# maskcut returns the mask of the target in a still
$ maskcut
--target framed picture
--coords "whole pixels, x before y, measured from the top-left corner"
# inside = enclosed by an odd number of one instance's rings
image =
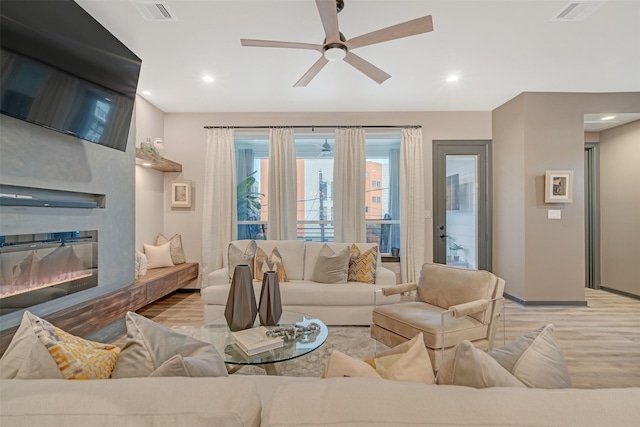
[[[191,208],[191,188],[192,184],[190,180],[175,180],[171,182],[170,193],[170,197],[171,207],[180,207]]]
[[[573,171],[546,171],[545,180],[545,203],[573,203]]]

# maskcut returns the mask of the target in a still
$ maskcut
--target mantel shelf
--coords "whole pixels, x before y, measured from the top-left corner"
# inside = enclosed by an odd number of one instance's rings
[[[182,172],[182,166],[181,164],[162,157],[158,160],[155,159],[154,156],[140,148],[136,148],[136,152],[137,164],[141,164],[142,161],[151,163],[150,168],[163,172]]]

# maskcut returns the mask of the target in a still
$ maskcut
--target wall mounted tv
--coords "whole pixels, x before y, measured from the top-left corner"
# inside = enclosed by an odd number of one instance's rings
[[[141,60],[75,2],[70,0],[2,0],[0,8],[0,46],[1,64],[0,113],[86,140],[120,150],[125,152],[141,64]]]

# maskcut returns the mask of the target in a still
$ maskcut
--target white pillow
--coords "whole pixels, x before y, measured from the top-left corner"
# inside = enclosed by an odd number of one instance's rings
[[[528,387],[557,389],[562,388],[571,388],[572,386],[565,358],[554,337],[554,324],[549,324],[544,327],[528,333],[516,339],[508,344],[489,353],[500,364]]]
[[[211,377],[228,376],[224,361],[213,345],[174,331],[133,312],[128,312],[126,316],[127,340],[113,371],[112,378],[146,377],[151,376],[207,376]]]
[[[171,256],[170,249],[170,242],[157,246],[144,244],[144,252],[147,258],[148,269],[152,269],[164,267],[170,267],[174,266]]]
[[[456,345],[452,352],[447,354],[438,372],[437,380],[437,384],[446,385],[454,385],[478,388],[499,387],[525,387],[525,385],[516,378],[489,355],[483,351],[478,349],[469,341],[466,340]]]
[[[138,276],[142,276],[146,275],[148,267],[147,257],[144,253],[137,250],[135,252],[136,260],[136,264],[137,272]]]

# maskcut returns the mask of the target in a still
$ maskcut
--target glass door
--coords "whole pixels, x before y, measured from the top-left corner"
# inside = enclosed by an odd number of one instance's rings
[[[488,179],[488,141],[478,141],[442,142],[434,141],[434,262],[469,269],[490,269],[490,245],[488,199],[489,194]]]

